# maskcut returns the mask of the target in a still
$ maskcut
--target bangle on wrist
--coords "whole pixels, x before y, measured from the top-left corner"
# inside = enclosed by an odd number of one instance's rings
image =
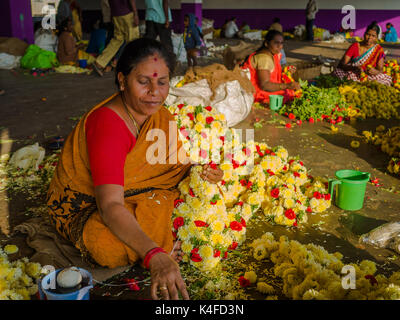
[[[146,254],[143,261],[143,264],[146,269],[149,269],[149,265],[151,258],[155,255],[159,253],[166,253],[166,252],[163,248],[159,247],[155,247],[155,248],[150,249]]]

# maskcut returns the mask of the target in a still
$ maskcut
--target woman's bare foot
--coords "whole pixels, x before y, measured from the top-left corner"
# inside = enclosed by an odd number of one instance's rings
[[[171,255],[171,256],[178,264],[183,258],[184,254],[182,250],[181,251],[181,246],[182,242],[180,240],[176,240],[175,242],[174,240],[174,250]]]

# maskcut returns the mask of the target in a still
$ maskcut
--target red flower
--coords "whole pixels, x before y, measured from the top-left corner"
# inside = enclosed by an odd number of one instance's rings
[[[297,227],[298,226],[297,221],[297,219],[293,224],[293,226]]]
[[[238,280],[240,284],[241,287],[246,287],[250,286],[250,281],[247,279],[243,277],[245,276],[240,276]]]
[[[189,187],[189,192],[190,196],[195,197],[195,195],[192,189],[190,188]]]
[[[230,224],[230,228],[234,231],[241,231],[243,227],[242,224],[236,221],[232,221]]]
[[[212,109],[212,107],[210,106],[208,106],[204,108],[208,111],[211,111]]]
[[[280,197],[279,196],[279,188],[275,188],[271,190],[271,197],[276,198]]]
[[[314,118],[310,118],[309,121],[309,123],[314,123],[315,122]]]
[[[201,262],[202,260],[201,256],[198,253],[199,248],[198,250],[198,248],[194,248],[191,252],[191,260],[194,262]]]
[[[266,170],[269,175],[272,176],[276,174],[270,169],[267,169],[269,170]]]
[[[289,123],[286,123],[285,127],[287,128],[291,128],[293,126]]]
[[[210,201],[211,206],[212,205],[216,205],[217,203],[217,201]]]
[[[240,182],[242,186],[247,186],[247,181],[245,179],[241,179]]]
[[[337,119],[337,121],[338,123],[343,121],[343,117],[341,116],[340,115]]]
[[[194,117],[193,113],[187,113],[187,116],[191,119],[189,120],[194,121]]]
[[[250,156],[251,154],[251,150],[248,148],[243,148],[242,151],[247,155],[245,156]]]
[[[233,243],[228,247],[228,250],[235,250],[237,248],[238,244],[238,243],[234,241],[235,242],[231,242]]]
[[[243,201],[239,201],[241,202],[236,203],[236,205],[243,206],[244,202],[243,204]]]
[[[300,177],[300,174],[298,172],[294,172],[293,175],[296,177]]]
[[[202,149],[200,149],[199,154],[199,156],[203,158],[204,159],[206,159],[208,155],[207,151],[206,151]]]
[[[223,143],[225,139],[225,137],[224,136],[220,136],[219,138]]]
[[[337,122],[335,120],[331,119],[330,122],[331,124],[335,124]]]
[[[312,211],[311,207],[307,207],[306,211],[309,213],[312,213]]]
[[[189,135],[189,133],[187,132],[185,127],[184,126],[180,128],[180,130],[182,134],[184,137],[188,137]]]
[[[236,161],[233,159],[232,160],[233,169],[237,169],[236,168],[240,167],[240,164]]]
[[[299,164],[302,166],[304,166],[304,163],[301,161],[299,161]]]
[[[194,223],[197,227],[208,227],[208,224],[206,222],[199,220],[195,220]]]
[[[228,256],[228,251],[225,251],[223,259],[226,259]]]
[[[287,169],[288,169],[286,165],[283,167],[283,171],[287,171]]]
[[[291,159],[289,162],[289,165],[291,165],[295,160]]]
[[[264,155],[261,151],[257,151],[258,155],[261,157],[265,156]]]
[[[215,258],[220,256],[221,252],[219,250],[215,250],[214,255]]]
[[[179,104],[177,107],[180,109],[182,109],[184,106],[184,104]]]
[[[174,208],[177,208],[180,204],[184,202],[184,200],[182,199],[175,199],[174,202]]]
[[[313,193],[313,197],[317,199],[321,199],[322,197],[322,195],[318,192],[317,191]]]
[[[288,116],[290,120],[291,119],[292,120],[296,118],[294,114],[292,113],[291,112]]]
[[[331,195],[329,194],[325,194],[324,197],[325,200],[329,201],[331,199]]]
[[[285,211],[285,215],[288,219],[292,220],[296,218],[296,215],[292,209],[288,209]]]
[[[214,170],[218,169],[217,168],[217,164],[216,164],[211,161],[209,164],[210,167]]]
[[[128,286],[129,290],[138,291],[140,290],[140,288],[137,284],[137,281],[134,279],[130,279],[126,278],[125,277],[124,282],[128,284]]]
[[[243,227],[246,227],[246,220],[245,222],[244,218],[241,218],[240,224],[241,223]]]
[[[246,189],[251,189],[251,188],[253,184],[251,181],[249,181],[246,186],[248,188]]]
[[[221,185],[225,185],[226,183],[226,181],[222,180],[221,181]]]
[[[302,124],[302,120],[297,120],[296,123],[297,125],[301,125]]]
[[[173,226],[175,230],[177,230],[182,226],[184,225],[184,218],[182,217],[176,217],[173,222]]]
[[[365,278],[369,280],[371,285],[375,285],[374,284],[378,285],[378,281],[376,279],[373,275],[365,275]]]
[[[172,231],[173,238],[174,240],[177,239],[177,233]]]
[[[214,118],[210,116],[211,117],[207,117],[206,120],[206,122],[207,124],[211,124],[214,120]]]

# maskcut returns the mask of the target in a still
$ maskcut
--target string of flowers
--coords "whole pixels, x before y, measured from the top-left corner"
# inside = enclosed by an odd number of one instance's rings
[[[218,162],[224,173],[222,180],[217,184],[212,184],[202,179],[200,175],[202,167],[198,165],[193,166],[189,176],[179,184],[180,197],[175,200],[172,231],[175,237],[182,241],[182,250],[185,254],[183,260],[203,271],[212,270],[245,240],[247,222],[258,211],[263,212],[266,219],[272,223],[293,227],[306,220],[308,215],[322,212],[331,206],[330,196],[327,192],[327,181],[321,178],[314,178],[308,174],[303,162],[296,158],[289,156],[287,150],[281,146],[271,148],[267,144],[250,141],[242,142],[236,130],[227,127],[224,116],[211,107],[195,106],[180,104],[167,107],[170,111],[176,117],[183,146],[193,161],[202,164],[209,164],[216,167]]]
[[[380,274],[376,275],[377,268],[375,263],[365,259],[359,263],[350,263],[349,266],[353,267],[356,275],[355,284],[355,289],[347,290],[343,288],[342,281],[343,274],[341,272],[344,265],[342,261],[343,256],[340,252],[329,253],[322,247],[311,243],[304,245],[297,241],[289,239],[285,236],[281,236],[277,241],[272,233],[268,232],[250,244],[255,259],[259,261],[270,261],[274,263],[273,274],[283,280],[283,294],[287,297],[293,299],[341,300],[346,299],[354,300],[363,299],[375,300],[384,299],[400,299],[400,272],[395,272],[388,278]],[[257,283],[257,275],[253,272],[248,272],[242,278],[246,280],[247,287],[254,283],[258,291],[270,295],[276,291],[273,287],[260,280]]]

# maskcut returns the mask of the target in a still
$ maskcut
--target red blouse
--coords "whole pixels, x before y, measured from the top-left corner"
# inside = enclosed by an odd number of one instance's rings
[[[136,143],[136,139],[126,125],[124,121],[120,118],[116,112],[106,107],[101,107],[90,114],[85,124],[87,145],[89,160],[94,187],[105,184],[116,184],[124,186],[124,167],[127,154],[131,151]]]
[[[357,58],[359,55],[359,44],[356,42],[351,45],[346,52],[345,55],[351,58]]]

